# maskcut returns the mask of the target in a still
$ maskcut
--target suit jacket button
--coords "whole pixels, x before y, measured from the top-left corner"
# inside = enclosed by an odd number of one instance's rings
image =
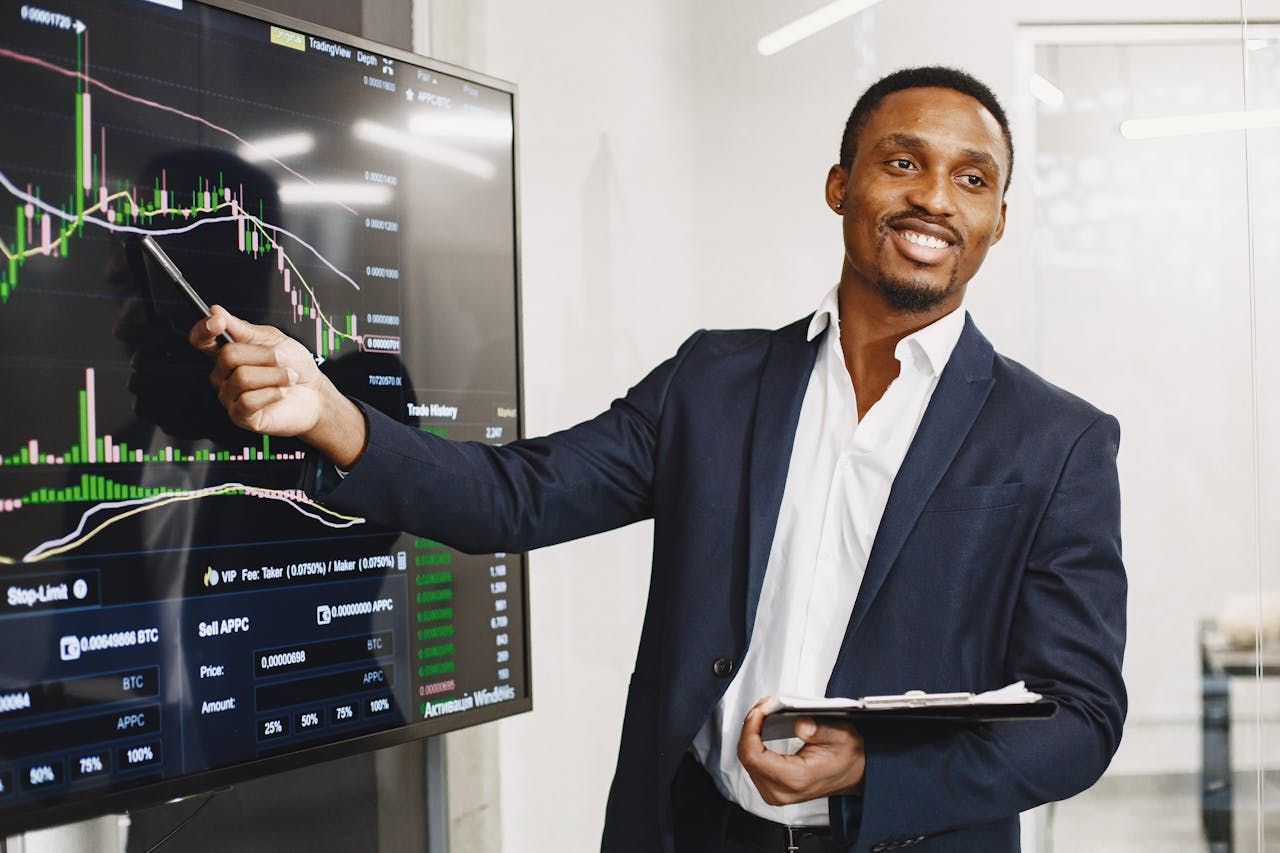
[[[734,667],[734,663],[730,658],[724,657],[720,657],[713,662],[712,669],[714,676],[721,678],[727,678],[732,674]]]

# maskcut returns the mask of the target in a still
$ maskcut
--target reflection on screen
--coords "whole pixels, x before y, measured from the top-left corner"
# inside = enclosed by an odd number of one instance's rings
[[[206,773],[274,756],[251,772],[282,768],[298,750],[413,725],[420,736],[526,707],[522,558],[517,555],[466,556],[434,541],[385,530],[312,501],[299,489],[304,449],[298,442],[252,435],[231,426],[207,383],[208,361],[185,345],[185,331],[199,316],[139,245],[139,235],[153,234],[205,299],[297,338],[341,389],[420,429],[452,438],[502,443],[518,433],[512,99],[509,93],[346,43],[191,2],[49,0],[38,5],[0,1],[0,388],[0,824],[12,828],[93,811],[102,794],[136,790],[140,802],[234,777]]]

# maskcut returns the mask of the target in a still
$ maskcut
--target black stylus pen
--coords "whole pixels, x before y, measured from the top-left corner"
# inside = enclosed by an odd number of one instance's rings
[[[195,308],[208,318],[212,317],[211,310],[207,304],[185,278],[179,268],[153,238],[150,234],[143,236],[141,241],[143,246],[157,262],[170,278],[180,289]],[[225,330],[217,336],[227,343],[234,343],[232,339]]]

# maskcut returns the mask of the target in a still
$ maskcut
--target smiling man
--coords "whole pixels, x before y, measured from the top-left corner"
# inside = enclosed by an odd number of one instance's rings
[[[601,416],[559,433],[500,446],[455,443],[409,428],[339,394],[317,370],[306,350],[273,328],[251,325],[222,311],[192,330],[191,343],[217,357],[211,379],[236,424],[262,432],[300,436],[318,450],[306,486],[329,505],[476,552],[525,550],[655,518],[651,585],[604,829],[603,850],[711,853],[918,850],[984,853],[1019,849],[1018,812],[1086,789],[1105,769],[1119,742],[1127,700],[1121,676],[1126,584],[1120,549],[1116,420],[997,353],[960,308],[967,285],[1002,234],[1014,152],[1005,115],[990,90],[965,73],[941,67],[897,71],[873,85],[855,105],[826,184],[825,202],[844,222],[841,278],[813,314],[777,331],[700,331]],[[763,697],[776,693],[843,696],[928,691],[982,691],[1020,680],[1059,703],[1051,721],[950,728],[853,727],[801,721],[798,741],[776,750],[762,742]],[[219,348],[215,339],[224,329],[237,341]]]

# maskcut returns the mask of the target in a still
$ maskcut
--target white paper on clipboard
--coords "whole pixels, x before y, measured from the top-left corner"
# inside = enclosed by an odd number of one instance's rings
[[[765,740],[775,740],[793,736],[794,720],[801,716],[812,715],[818,717],[840,716],[844,712],[855,712],[850,716],[872,715],[876,712],[908,711],[938,709],[940,713],[946,710],[989,708],[997,710],[1002,707],[1026,705],[1042,702],[1042,695],[1028,690],[1024,682],[1020,681],[998,689],[975,694],[970,692],[932,693],[912,691],[896,695],[867,696],[860,699],[843,698],[778,696],[768,705],[763,735]]]

